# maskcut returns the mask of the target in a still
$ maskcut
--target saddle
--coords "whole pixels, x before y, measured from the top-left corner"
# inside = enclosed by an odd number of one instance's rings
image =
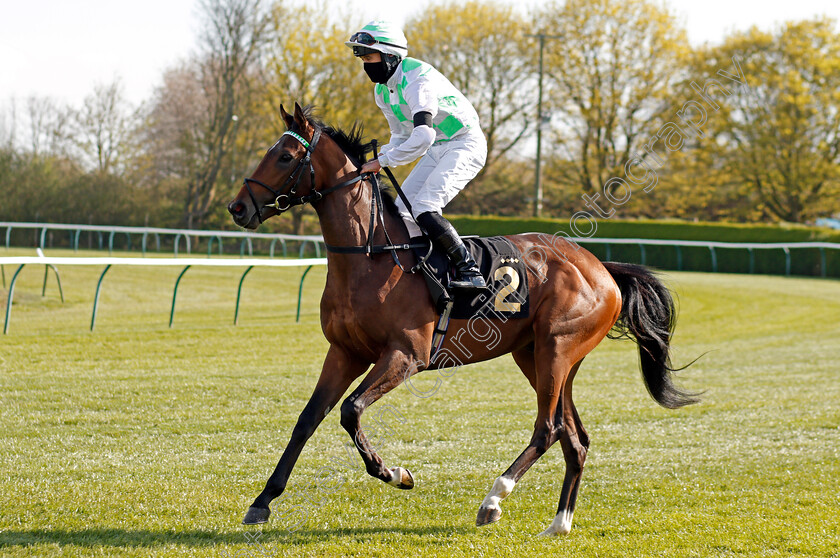
[[[436,246],[425,233],[419,237],[412,237],[407,245],[397,246],[392,243],[386,231],[387,246],[369,246],[365,249],[367,253],[390,251],[396,263],[402,268],[396,253],[400,249],[413,249],[419,263],[409,272],[422,272],[439,317],[434,331],[431,354],[435,355],[442,345],[447,332],[450,319],[471,319],[479,315],[492,319],[526,318],[530,315],[527,274],[520,250],[507,238],[500,236],[489,237],[465,236],[461,237],[476,263],[488,287],[480,291],[455,289],[449,287],[454,271],[446,254]],[[373,187],[370,225],[372,230],[375,205],[382,216],[382,197],[378,182]],[[413,211],[398,182],[389,168],[383,167],[384,171],[412,216]],[[377,147],[374,139],[373,146],[374,155]]]
[[[501,236],[482,238],[474,236],[462,236],[489,288],[480,291],[451,289],[448,284],[454,277],[454,271],[444,251],[435,248],[429,253],[429,237],[412,237],[411,242],[416,256],[423,262],[420,266],[438,313],[442,314],[446,309],[447,304],[452,303],[450,318],[459,319],[468,319],[478,314],[506,319],[527,317],[529,313],[529,300],[525,266],[518,248],[506,238]]]
[[[431,352],[432,358],[440,349],[447,333],[450,319],[472,319],[478,316],[494,319],[526,318],[529,314],[529,300],[526,270],[519,249],[506,238],[500,236],[483,238],[471,236],[462,237],[489,288],[478,291],[449,288],[449,282],[455,275],[446,253],[434,246],[429,237],[425,236],[412,238],[410,244],[419,262],[415,269],[423,274],[439,317],[434,330]]]

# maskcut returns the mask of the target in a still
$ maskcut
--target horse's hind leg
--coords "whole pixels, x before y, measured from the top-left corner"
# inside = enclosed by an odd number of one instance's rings
[[[495,522],[501,517],[500,501],[510,494],[516,484],[533,464],[542,456],[560,436],[564,426],[561,419],[563,414],[558,408],[562,386],[570,369],[565,363],[558,344],[553,340],[541,346],[537,345],[534,353],[524,350],[515,351],[512,356],[537,393],[538,413],[532,437],[528,445],[503,475],[496,479],[491,490],[482,502],[477,515],[476,524],[480,526]]]
[[[557,421],[565,425],[560,434],[560,441],[564,456],[566,468],[557,514],[549,527],[540,535],[561,535],[568,534],[571,530],[574,511],[583,468],[589,445],[589,438],[582,424],[572,399],[572,382],[580,363],[579,361],[573,368],[563,386],[562,401],[558,409]]]

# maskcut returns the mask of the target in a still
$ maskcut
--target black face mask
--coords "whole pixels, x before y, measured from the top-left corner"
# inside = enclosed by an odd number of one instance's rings
[[[388,53],[381,53],[381,58],[380,62],[364,63],[364,69],[372,82],[377,83],[385,84],[394,73],[401,63],[401,57]]]
[[[379,62],[364,63],[364,70],[372,82],[385,84],[393,73],[388,66],[386,62],[383,60]]]

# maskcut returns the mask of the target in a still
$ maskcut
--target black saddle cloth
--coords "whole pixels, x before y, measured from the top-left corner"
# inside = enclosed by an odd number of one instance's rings
[[[439,313],[447,295],[453,299],[454,304],[450,318],[456,319],[468,319],[480,313],[491,318],[495,315],[506,318],[526,318],[529,314],[529,301],[526,269],[519,249],[504,236],[482,238],[476,237],[462,237],[477,264],[489,288],[478,291],[472,290],[450,289],[449,282],[455,275],[448,258],[444,252],[435,247],[426,264],[438,281],[447,291],[442,293],[439,286],[435,286],[426,278]],[[425,257],[428,249],[414,249],[419,258]],[[428,238],[414,238],[411,243],[425,242],[428,247]]]

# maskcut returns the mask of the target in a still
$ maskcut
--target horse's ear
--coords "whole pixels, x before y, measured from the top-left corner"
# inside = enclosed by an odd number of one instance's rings
[[[292,117],[289,113],[288,114],[281,103],[280,110],[280,112],[282,117],[286,124],[287,128],[291,128],[293,123],[294,123],[294,117]]]
[[[303,109],[298,102],[295,102],[295,111],[294,120],[298,125],[300,130],[306,132],[311,132],[312,130],[307,118],[306,117]]]

